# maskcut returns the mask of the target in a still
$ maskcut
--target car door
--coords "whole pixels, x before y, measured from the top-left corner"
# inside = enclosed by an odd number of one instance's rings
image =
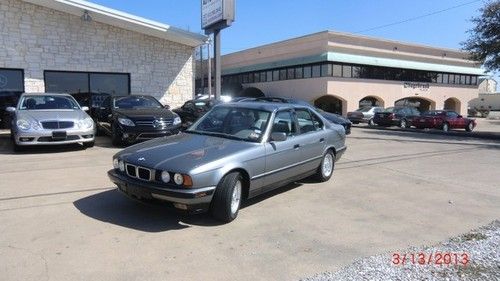
[[[451,128],[465,128],[465,119],[460,117],[459,114],[453,111],[448,111],[446,112],[447,118]]]
[[[276,132],[282,132],[287,135],[287,139],[283,141],[274,141],[270,139],[265,143],[266,155],[265,175],[263,192],[276,188],[282,183],[287,182],[289,178],[299,174],[301,169],[299,162],[301,162],[301,156],[300,145],[297,136],[297,126],[291,110],[283,110],[276,113],[273,121],[271,124],[271,133]]]
[[[320,118],[315,114],[307,109],[295,109],[295,115],[299,129],[299,133],[296,138],[300,146],[301,160],[301,173],[306,173],[313,170],[316,170],[320,164],[323,153],[325,150],[325,145],[327,136],[327,132],[323,128],[323,124]]]

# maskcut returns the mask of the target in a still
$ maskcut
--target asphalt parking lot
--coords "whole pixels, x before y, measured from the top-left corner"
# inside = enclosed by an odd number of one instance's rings
[[[207,215],[187,216],[173,213],[164,208],[145,206],[129,200],[118,192],[107,178],[106,171],[112,167],[111,157],[118,149],[112,148],[107,138],[98,138],[95,148],[85,150],[75,147],[31,149],[23,153],[13,154],[7,135],[0,136],[0,272],[4,280],[295,280],[326,271],[334,271],[358,258],[412,246],[433,244],[500,218],[500,196],[498,167],[500,156],[500,142],[461,137],[355,128],[347,140],[348,150],[337,164],[334,175],[329,182],[318,184],[307,180],[286,187],[246,203],[234,222],[222,226]]]

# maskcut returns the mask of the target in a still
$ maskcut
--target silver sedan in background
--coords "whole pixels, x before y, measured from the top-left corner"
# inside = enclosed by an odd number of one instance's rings
[[[19,150],[26,146],[39,145],[51,145],[77,143],[81,143],[86,147],[93,147],[95,140],[95,128],[93,119],[85,112],[89,108],[85,107],[81,108],[72,96],[65,94],[54,94],[44,93],[30,94],[24,93],[20,98],[16,108],[8,106],[7,111],[12,114],[11,136],[15,150]]]
[[[130,197],[141,200],[156,200],[171,204],[175,208],[192,212],[210,211],[215,218],[228,223],[236,218],[242,200],[248,199],[286,184],[312,175],[319,181],[328,181],[333,173],[335,163],[345,151],[345,131],[343,127],[330,122],[308,106],[280,103],[246,102],[221,104],[213,108],[183,133],[174,136],[159,138],[129,147],[113,156],[113,169],[107,172],[111,180],[119,189]]]

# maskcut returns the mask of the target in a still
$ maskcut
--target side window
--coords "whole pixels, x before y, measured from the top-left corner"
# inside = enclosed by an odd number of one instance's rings
[[[454,112],[449,111],[449,112],[446,113],[447,117],[452,118],[457,118],[458,114]]]
[[[272,133],[278,132],[282,132],[287,134],[287,136],[296,134],[296,125],[294,120],[290,111],[281,111],[277,113],[276,114],[276,115],[273,122]]]
[[[312,131],[316,131],[318,127],[317,126],[317,119],[315,123],[315,121],[312,116],[308,109],[297,109],[296,111],[296,115],[301,134],[304,134]]]

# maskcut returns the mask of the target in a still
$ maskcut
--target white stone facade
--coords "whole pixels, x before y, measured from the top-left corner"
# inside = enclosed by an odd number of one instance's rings
[[[193,58],[194,48],[189,46],[100,23],[96,21],[85,22],[79,17],[17,0],[0,0],[0,68],[19,68],[24,70],[26,92],[41,92],[45,90],[43,70],[130,73],[131,93],[153,95],[163,103],[175,107],[194,96]]]

